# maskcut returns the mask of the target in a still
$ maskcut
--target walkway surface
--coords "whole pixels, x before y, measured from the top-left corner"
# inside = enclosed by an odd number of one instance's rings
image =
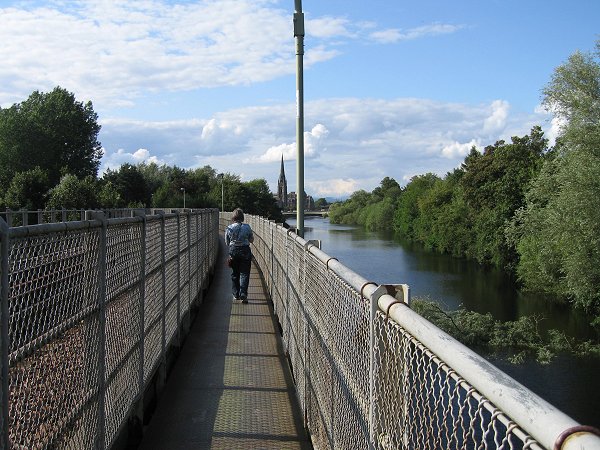
[[[230,271],[225,265],[225,249],[223,241],[213,281],[160,398],[153,416],[144,433],[140,450],[167,449],[312,449],[302,424],[302,416],[295,397],[293,384],[270,303],[259,274],[253,262],[250,282],[248,304],[233,300],[230,291]]]

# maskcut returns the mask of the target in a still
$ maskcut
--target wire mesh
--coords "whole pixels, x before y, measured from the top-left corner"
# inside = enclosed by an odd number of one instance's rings
[[[165,355],[165,346],[179,329],[182,313],[198,296],[191,277],[206,281],[217,256],[217,210],[204,210],[179,216],[175,214],[105,220],[98,215],[97,220],[7,228],[0,243],[7,256],[1,267],[7,267],[7,289],[2,289],[8,308],[8,328],[2,334],[9,347],[2,354],[3,367],[7,367],[8,402],[1,407],[8,412],[8,427],[0,430],[11,448],[61,448],[76,449],[110,448]],[[193,271],[192,256],[200,254],[192,248],[193,241],[205,241],[202,267]]]

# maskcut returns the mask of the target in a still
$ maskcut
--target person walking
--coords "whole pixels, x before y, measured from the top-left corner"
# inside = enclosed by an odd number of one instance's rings
[[[250,245],[254,239],[253,233],[249,224],[243,223],[244,215],[242,209],[237,208],[233,211],[232,224],[228,225],[225,231],[225,242],[229,249],[230,265],[232,272],[231,276],[232,282],[232,291],[234,299],[239,300],[241,299],[242,303],[248,303],[248,288],[250,275],[252,255]]]

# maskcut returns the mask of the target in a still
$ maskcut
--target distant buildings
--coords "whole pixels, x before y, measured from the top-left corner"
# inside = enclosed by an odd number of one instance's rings
[[[291,210],[295,210],[296,208],[297,201],[297,197],[295,192],[290,192],[288,195],[288,207],[287,209]],[[306,210],[313,210],[314,208],[314,201],[313,197],[308,195],[304,192],[305,197],[304,208]]]
[[[282,154],[280,173],[278,180],[278,185],[276,198],[278,206],[283,210],[296,210],[297,198],[295,191],[288,193],[287,188],[287,181],[285,175],[283,156]],[[313,197],[308,195],[304,192],[305,197],[304,208],[306,210],[313,210],[315,206]]]

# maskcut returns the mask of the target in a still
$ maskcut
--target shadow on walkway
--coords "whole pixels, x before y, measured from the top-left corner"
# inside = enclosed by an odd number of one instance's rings
[[[230,287],[230,271],[225,265],[225,246],[221,239],[219,257],[213,281],[158,402],[156,410],[144,433],[140,450],[167,449],[311,449],[310,441],[303,428],[301,412],[295,397],[294,388],[270,302],[257,269],[253,262],[247,305],[231,299]]]

